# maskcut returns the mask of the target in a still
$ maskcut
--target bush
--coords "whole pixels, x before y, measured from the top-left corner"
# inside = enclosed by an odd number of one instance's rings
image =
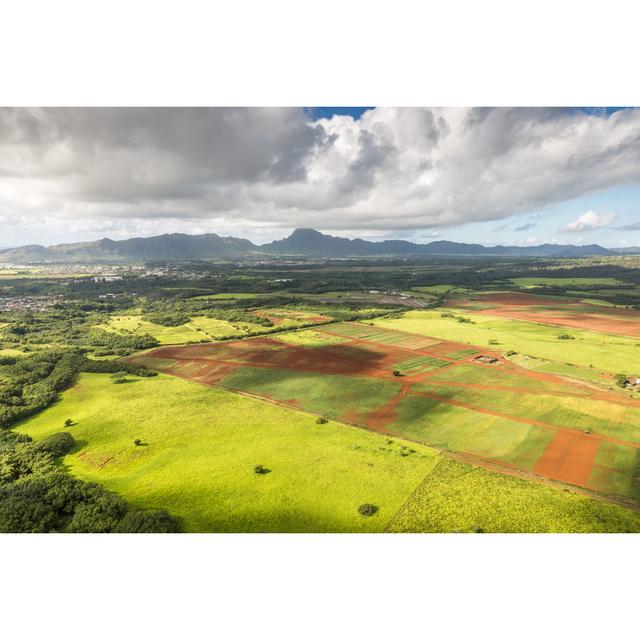
[[[316,420],[316,424],[324,424],[328,423],[328,420],[326,418],[322,417],[318,417]]]
[[[624,388],[627,382],[627,375],[625,374],[619,373],[621,374],[616,374],[614,378],[616,385],[622,388]]]
[[[397,370],[393,370],[392,375],[397,377],[401,377],[403,375],[401,371]]]
[[[142,445],[142,441],[139,439],[135,439],[134,441],[134,445],[137,447]]]
[[[178,533],[179,529],[177,521],[173,518],[164,510],[151,510],[147,511],[131,511],[125,514],[121,521],[114,527],[114,532],[121,533]]]
[[[55,457],[60,457],[66,454],[73,449],[76,443],[75,440],[71,434],[67,432],[60,432],[49,435],[41,441],[33,445],[33,450],[37,452],[48,453]]]
[[[379,508],[375,505],[368,503],[363,503],[358,508],[358,514],[365,516],[372,516],[378,512]]]
[[[557,338],[560,340],[573,340],[575,339],[574,336],[573,336],[569,334],[562,334],[557,336]]]
[[[256,465],[254,468],[254,473],[257,475],[264,475],[270,473],[271,470],[266,468],[262,465]]]

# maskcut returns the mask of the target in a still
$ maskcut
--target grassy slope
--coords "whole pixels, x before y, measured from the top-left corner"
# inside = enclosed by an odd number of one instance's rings
[[[61,401],[45,411],[23,422],[17,429],[38,439],[60,430],[67,417],[78,422],[70,431],[83,446],[64,460],[73,474],[84,479],[97,481],[141,507],[163,507],[182,519],[188,531],[380,531],[439,459],[434,451],[414,444],[416,453],[403,457],[398,444],[388,445],[385,437],[336,423],[317,425],[313,416],[164,375],[115,386],[105,374],[83,374],[77,386],[64,393]],[[356,513],[359,504],[370,501],[381,508],[377,515],[367,518]],[[273,470],[265,476],[256,476],[252,470],[257,463]],[[134,447],[133,439],[141,438],[148,446]]]
[[[395,532],[432,532],[471,531],[478,527],[487,532],[524,532],[533,533],[556,532],[590,533],[599,532],[640,532],[640,513],[611,504],[602,503],[581,495],[527,482],[517,478],[503,476],[480,468],[476,468],[443,458],[437,466],[389,524],[388,530]]]
[[[510,349],[537,357],[589,367],[591,363],[596,368],[616,373],[627,369],[630,364],[640,360],[640,340],[575,329],[571,329],[481,315],[470,316],[455,312],[455,318],[441,316],[442,310],[432,311],[409,311],[400,318],[394,319],[381,318],[372,321],[378,326],[480,346],[489,346],[489,340],[497,340],[502,351]],[[559,340],[558,335],[569,332],[575,340]],[[475,324],[457,322],[457,317],[469,317]]]

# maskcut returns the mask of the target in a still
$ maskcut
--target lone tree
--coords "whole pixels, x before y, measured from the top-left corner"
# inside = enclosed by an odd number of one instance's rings
[[[368,503],[364,503],[358,507],[358,511],[361,515],[366,516],[371,516],[378,512],[378,506]]]
[[[398,377],[402,376],[402,372],[399,370],[393,370],[392,375]]]
[[[135,439],[134,441],[134,445],[137,447],[142,445],[142,441],[139,439]]]
[[[272,470],[266,468],[262,465],[256,465],[254,468],[254,473],[257,475],[264,475],[268,473]]]
[[[615,375],[615,381],[618,386],[623,388],[626,386],[627,382],[627,375],[622,373],[620,373]]]
[[[316,423],[319,424],[324,424],[328,423],[328,420],[326,418],[322,417],[319,417],[316,419]]]
[[[73,425],[73,420],[71,419],[66,419],[64,423],[65,428],[66,427],[69,427]]]

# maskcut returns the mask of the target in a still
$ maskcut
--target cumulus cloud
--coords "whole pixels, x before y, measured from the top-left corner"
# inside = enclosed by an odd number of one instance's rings
[[[470,222],[503,219],[611,186],[640,182],[640,109],[621,110],[607,117],[563,109],[376,108],[365,112],[358,120],[344,114],[313,121],[303,109],[288,108],[210,109],[0,109],[0,215],[40,229],[45,219],[120,234],[129,229],[153,227],[156,232],[177,228],[244,233],[257,230],[306,226],[325,230],[367,232],[435,229]],[[602,215],[595,221],[577,219],[575,232],[599,227]]]
[[[610,225],[616,217],[616,213],[599,214],[594,211],[587,211],[576,219],[576,220],[564,226],[561,230],[568,232],[580,232],[596,230]]]

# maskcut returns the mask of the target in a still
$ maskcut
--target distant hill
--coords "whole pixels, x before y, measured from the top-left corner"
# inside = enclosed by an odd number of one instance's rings
[[[537,246],[502,246],[486,247],[482,245],[441,241],[419,244],[401,240],[389,240],[377,242],[331,236],[312,229],[296,229],[288,238],[258,246],[245,239],[219,236],[215,234],[193,235],[177,233],[144,238],[134,238],[118,241],[107,239],[89,242],[56,245],[47,247],[40,245],[28,245],[16,248],[0,250],[0,263],[85,262],[117,263],[139,261],[264,258],[280,256],[318,257],[412,256],[448,255],[471,256],[574,257],[617,255],[624,253],[640,253],[640,249],[610,250],[595,244],[585,246],[545,244]]]
[[[64,244],[47,247],[39,245],[31,245],[0,251],[0,262],[20,263],[25,262],[108,262],[186,260],[210,258],[247,258],[259,249],[249,240],[230,237],[221,237],[216,234],[192,235],[176,233],[144,238],[134,238],[118,241],[114,241],[106,238],[95,242]]]
[[[311,229],[296,229],[288,238],[263,245],[259,249],[272,254],[283,255],[323,256],[334,257],[390,255],[488,255],[511,256],[552,257],[572,257],[596,255],[613,255],[612,251],[598,245],[577,246],[573,245],[556,245],[548,244],[527,247],[511,246],[486,247],[479,244],[470,244],[447,241],[435,241],[425,244],[418,244],[401,240],[391,240],[375,242],[358,239],[353,240],[327,235]]]

